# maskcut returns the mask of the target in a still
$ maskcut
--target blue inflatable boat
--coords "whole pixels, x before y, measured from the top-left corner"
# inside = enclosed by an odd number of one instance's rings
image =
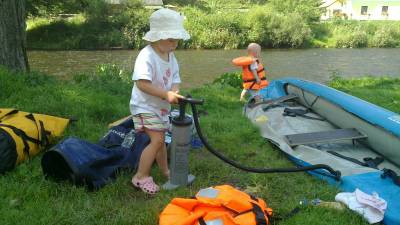
[[[396,174],[400,174],[400,115],[360,99],[319,83],[291,78],[284,79],[272,81],[268,87],[260,91],[264,101],[260,103],[247,104],[245,108],[246,116],[252,120],[261,130],[262,135],[290,156],[288,157],[300,165],[325,164],[341,172],[342,176],[340,187],[343,191],[354,192],[356,188],[368,194],[376,193],[388,203],[383,222],[388,225],[400,225],[400,177]],[[322,171],[312,172],[311,173],[332,183],[336,182]]]

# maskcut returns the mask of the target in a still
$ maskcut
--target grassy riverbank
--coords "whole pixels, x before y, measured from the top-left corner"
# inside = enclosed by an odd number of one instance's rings
[[[390,78],[386,77],[382,78],[365,77],[363,78],[345,79],[334,77],[330,83],[330,86],[337,89],[358,97],[397,113],[400,114],[400,78]]]
[[[191,35],[191,39],[180,44],[180,48],[197,49],[229,49],[244,48],[249,42],[256,42],[267,48],[302,48],[313,47],[346,48],[371,47],[400,47],[400,21],[356,21],[336,20],[325,22],[319,22],[319,8],[314,6],[307,6],[294,4],[283,7],[279,1],[274,0],[264,4],[247,4],[244,9],[233,8],[222,4],[213,6],[205,5],[201,6],[185,5],[180,6],[179,11],[186,16],[185,26]],[[27,35],[29,49],[97,49],[120,48],[141,48],[145,43],[141,38],[149,28],[148,19],[151,11],[143,8],[127,8],[123,10],[110,10],[100,16],[90,17],[83,13],[69,19],[53,18],[32,18],[28,20]]]
[[[0,215],[3,224],[121,224],[152,225],[156,224],[160,212],[173,197],[190,197],[200,189],[209,186],[229,183],[252,192],[257,196],[264,198],[277,215],[284,215],[297,206],[300,200],[319,198],[323,200],[332,201],[339,190],[333,186],[304,173],[288,174],[250,174],[229,167],[203,149],[190,151],[190,171],[197,176],[194,184],[190,187],[169,191],[162,191],[156,197],[148,199],[140,192],[131,188],[129,183],[132,173],[122,172],[116,181],[97,192],[88,192],[83,188],[74,187],[67,183],[57,183],[44,179],[40,165],[40,156],[34,158],[30,161],[19,166],[14,170],[0,177]],[[77,75],[70,81],[58,80],[53,77],[35,73],[29,74],[14,74],[0,68],[0,91],[1,107],[14,107],[22,110],[69,117],[74,116],[80,120],[68,128],[66,136],[72,135],[95,143],[107,130],[107,124],[128,114],[128,105],[131,88],[128,75],[111,66],[101,66],[94,75]],[[242,115],[242,104],[237,101],[241,90],[218,82],[195,89],[182,91],[205,99],[205,104],[201,109],[206,110],[209,115],[201,117],[201,125],[211,144],[220,149],[228,156],[248,165],[273,167],[294,166],[286,157],[259,136],[258,131]],[[400,102],[389,103],[389,99],[399,99],[399,79],[379,78],[365,78],[351,81],[335,79],[332,85],[371,101],[400,112]],[[349,210],[341,211],[318,207],[304,206],[299,213],[289,219],[282,221],[278,224],[306,225],[311,224],[367,224],[362,218]],[[166,182],[155,168],[153,174],[158,183]],[[381,95],[387,96],[383,99],[377,98]]]

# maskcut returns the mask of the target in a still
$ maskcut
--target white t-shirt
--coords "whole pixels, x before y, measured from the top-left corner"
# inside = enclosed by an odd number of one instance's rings
[[[257,72],[259,65],[257,61],[254,61],[250,66],[250,70],[252,71],[256,71]],[[258,74],[257,77],[256,77],[253,79],[259,80]]]
[[[255,71],[253,70],[257,71],[258,69],[258,65],[257,61],[254,61],[250,66],[250,70],[252,70]]]
[[[160,57],[150,45],[148,45],[142,49],[136,59],[132,80],[136,81],[142,79],[151,81],[153,85],[166,91],[170,91],[173,84],[177,84],[181,82],[179,74],[179,67],[176,59],[173,53],[169,53],[169,62],[162,59]],[[168,121],[168,115],[171,107],[169,102],[158,97],[150,95],[140,90],[135,83],[132,90],[130,102],[130,110],[133,116],[140,113],[154,113],[160,117],[164,121]]]

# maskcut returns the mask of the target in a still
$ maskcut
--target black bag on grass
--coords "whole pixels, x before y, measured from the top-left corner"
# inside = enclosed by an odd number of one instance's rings
[[[55,146],[49,151],[44,154],[41,162],[43,171],[46,177],[50,177],[59,180],[69,180],[76,185],[86,185],[89,190],[97,190],[113,180],[119,170],[124,169],[132,170],[136,169],[138,163],[142,152],[150,141],[149,137],[144,133],[133,133],[133,121],[129,119],[122,123],[111,128],[104,137],[100,140],[98,144],[94,144],[72,137],[65,139]]]

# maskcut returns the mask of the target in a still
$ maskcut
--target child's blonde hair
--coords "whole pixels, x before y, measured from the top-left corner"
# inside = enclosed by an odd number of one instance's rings
[[[259,58],[261,53],[261,46],[259,44],[255,43],[250,43],[247,48],[249,54],[252,54],[254,57]]]

